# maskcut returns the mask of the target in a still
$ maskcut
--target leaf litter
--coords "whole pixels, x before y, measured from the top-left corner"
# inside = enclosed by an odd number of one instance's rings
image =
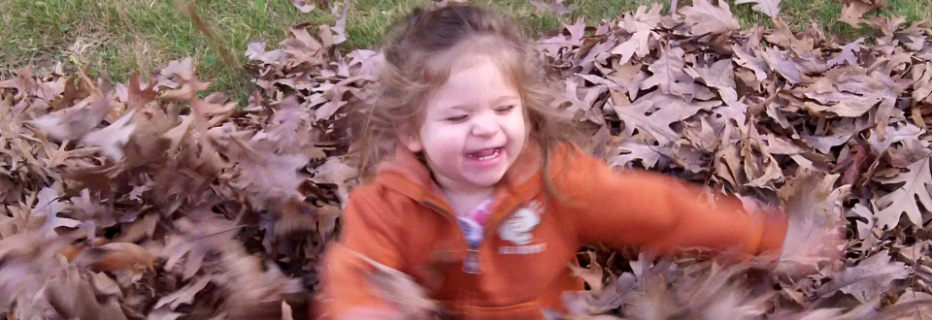
[[[779,0],[741,0],[734,6],[749,6],[773,19],[773,29],[758,26],[742,31],[727,2],[698,0],[664,16],[658,3],[588,26],[581,19],[537,39],[545,70],[555,89],[552,106],[572,116],[582,130],[592,134],[589,148],[619,170],[642,168],[670,174],[717,190],[789,208],[794,218],[812,227],[843,222],[842,254],[830,260],[813,260],[801,251],[785,256],[810,273],[755,269],[755,263],[731,266],[699,248],[671,257],[654,257],[629,248],[586,247],[571,270],[591,289],[564,293],[565,313],[545,310],[550,319],[666,319],[681,318],[896,319],[930,315],[932,304],[930,141],[927,129],[932,117],[932,29],[897,17],[864,17],[865,13],[887,5],[880,0],[844,0],[841,21],[878,30],[875,38],[840,44],[826,40],[817,24],[798,34],[781,21]],[[200,81],[192,58],[171,62],[165,69],[122,83],[88,79],[83,69],[66,76],[60,67],[42,76],[25,67],[0,84],[0,310],[10,319],[289,319],[305,317],[319,287],[317,264],[327,243],[339,236],[340,213],[347,194],[359,183],[348,138],[347,107],[364,100],[380,58],[379,52],[360,48],[344,54],[347,3],[331,6],[336,25],[299,24],[285,30],[287,37],[270,51],[265,41],[250,42],[245,53],[255,88],[246,106],[239,106],[221,93],[208,93],[209,83]],[[436,317],[441,306],[401,273],[376,265],[373,279],[386,296],[414,319]],[[562,0],[530,1],[542,12],[562,16],[569,12]],[[316,9],[312,1],[291,1],[302,12]],[[806,242],[803,232],[787,240]]]

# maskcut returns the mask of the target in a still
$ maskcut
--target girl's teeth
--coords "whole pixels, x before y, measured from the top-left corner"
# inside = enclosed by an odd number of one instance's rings
[[[498,156],[500,152],[500,148],[497,148],[489,150],[484,150],[470,154],[470,156],[476,159],[481,160],[489,160],[494,158]]]
[[[481,157],[478,158],[481,160],[487,160],[492,159],[498,155],[498,151],[497,150],[492,154],[487,156]]]

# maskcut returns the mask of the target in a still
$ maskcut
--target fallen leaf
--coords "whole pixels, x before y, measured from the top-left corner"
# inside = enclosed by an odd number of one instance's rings
[[[860,301],[865,302],[883,293],[889,289],[889,285],[892,281],[906,278],[910,273],[909,269],[903,262],[891,262],[891,257],[887,251],[883,250],[862,261],[859,265],[847,268],[836,275],[832,281],[820,288],[820,295],[830,295],[837,291],[850,294]]]
[[[621,56],[620,64],[626,64],[633,58],[636,52],[643,51],[649,51],[649,32],[641,32],[633,35],[626,41],[613,48],[611,52],[612,54],[616,54]]]
[[[17,77],[0,82],[0,88],[13,88],[17,90],[17,94],[23,96],[34,93],[38,90],[38,85],[32,76],[32,66],[26,66],[15,71]]]
[[[172,100],[177,101],[194,99],[198,93],[205,90],[209,88],[210,82],[201,82],[195,79],[188,81],[184,82],[179,89],[171,90],[164,92],[159,98],[167,100]]]
[[[338,13],[339,6],[332,6],[331,13],[335,19],[335,24],[331,29],[336,35],[333,39],[333,44],[336,45],[343,43],[347,40],[346,35],[346,18],[347,12],[351,2],[349,1],[343,4],[343,9],[342,13]]]
[[[263,40],[257,41],[247,43],[247,47],[245,55],[248,59],[258,60],[266,54],[266,49],[267,43]]]
[[[843,5],[839,21],[844,22],[848,24],[855,29],[859,29],[862,22],[865,22],[860,18],[866,13],[881,8],[887,7],[887,4],[882,0],[842,0]]]
[[[866,143],[860,143],[851,148],[852,152],[848,157],[841,161],[839,161],[833,170],[833,172],[843,172],[840,180],[842,184],[848,184],[856,187],[861,185],[863,175],[868,169],[875,159],[869,147]]]
[[[929,189],[932,185],[932,173],[929,166],[930,159],[927,152],[925,157],[908,166],[907,171],[891,178],[875,179],[884,184],[893,184],[906,183],[892,192],[873,201],[879,210],[875,214],[878,226],[884,228],[892,228],[898,225],[902,214],[906,213],[909,221],[916,225],[922,225],[925,220],[919,207],[920,202],[924,208],[932,208],[932,196]]]
[[[59,193],[53,188],[46,187],[38,192],[36,205],[30,211],[30,219],[34,218],[39,221],[43,221],[41,229],[43,234],[49,237],[53,237],[57,235],[55,229],[59,227],[75,228],[81,225],[81,221],[69,218],[58,217],[58,214],[62,212],[67,208],[66,204],[59,201]]]
[[[739,0],[734,3],[736,4],[755,3],[751,8],[755,11],[760,12],[772,18],[778,18],[780,11],[779,5],[781,0]]]
[[[724,103],[735,102],[739,99],[735,90],[736,85],[734,79],[734,72],[731,59],[723,59],[714,63],[708,68],[697,67],[696,70],[704,82],[709,86],[717,89]]]
[[[930,240],[921,240],[909,246],[905,246],[898,249],[897,254],[900,259],[904,259],[909,263],[919,262],[925,256],[927,256],[927,252],[930,244]]]
[[[788,81],[794,84],[802,82],[802,75],[796,62],[785,52],[772,46],[766,50],[762,56],[770,67],[770,69],[780,74]]]
[[[191,304],[194,300],[195,296],[210,284],[214,280],[210,277],[205,276],[200,278],[196,282],[192,282],[172,293],[159,299],[153,308],[158,309],[163,306],[169,306],[171,310],[176,310],[181,304]]]
[[[111,103],[109,99],[101,96],[94,96],[92,100],[88,101],[90,97],[80,104],[73,107],[48,114],[30,121],[33,125],[53,139],[58,141],[69,140],[73,141],[81,139],[84,135],[92,131],[104,118],[110,111],[111,107]]]
[[[740,25],[733,15],[727,3],[723,1],[718,2],[718,5],[712,5],[708,0],[694,0],[692,6],[681,8],[677,11],[685,16],[685,21],[691,25],[693,35],[700,35],[712,33],[722,33],[727,31],[740,29]]]
[[[329,101],[325,104],[317,109],[315,113],[315,117],[318,121],[330,118],[335,113],[342,107],[348,103],[348,102],[338,98]],[[336,86],[333,90],[334,97],[341,97],[344,93],[342,86]]]
[[[136,113],[135,110],[131,110],[109,126],[103,129],[89,133],[80,140],[84,143],[94,145],[101,147],[104,154],[113,160],[117,161],[124,157],[123,146],[129,141],[130,137],[136,128],[136,124],[132,122]]]
[[[843,46],[840,53],[836,56],[828,61],[828,67],[834,67],[840,65],[845,62],[849,65],[855,66],[858,65],[858,60],[857,53],[859,53],[861,49],[861,45],[864,41],[864,38],[860,38]]]
[[[918,139],[923,132],[922,128],[912,125],[907,125],[899,127],[887,126],[887,135],[882,139],[876,130],[872,130],[871,135],[868,137],[867,142],[870,146],[873,153],[876,154],[884,154],[890,146],[898,142]]]
[[[582,278],[594,291],[600,291],[603,286],[602,282],[603,276],[603,272],[602,267],[596,261],[596,254],[590,251],[589,254],[591,263],[589,268],[584,268],[571,264],[569,266],[573,272],[574,276]]]
[[[660,12],[663,6],[655,3],[649,11],[645,11],[646,6],[639,6],[635,15],[625,14],[623,18],[623,27],[628,31],[633,33],[631,37],[626,41],[613,48],[611,54],[621,54],[621,59],[618,64],[623,65],[628,63],[632,57],[644,58],[650,54],[650,38],[658,35],[652,30],[658,23],[660,19]]]
[[[580,99],[577,91],[579,87],[578,83],[574,77],[569,77],[564,80],[565,88],[563,92],[557,92],[555,98],[551,103],[551,106],[558,107],[566,103],[570,104],[566,111],[569,114],[574,115],[578,112],[583,114],[586,119],[598,124],[604,121],[598,115],[592,108],[592,104],[602,90],[590,90],[596,88],[591,88],[586,93],[584,98]]]
[[[899,304],[919,300],[927,300],[932,299],[932,294],[924,292],[918,292],[910,288],[905,290],[905,291],[898,299],[896,303]]]
[[[66,271],[65,274],[59,275],[45,283],[44,294],[45,298],[59,316],[66,319],[90,319],[95,318],[120,320],[128,319],[115,299],[98,299],[93,287],[88,281],[84,281],[74,269],[70,272]]]
[[[179,81],[183,82],[193,80],[195,75],[194,68],[194,61],[190,56],[180,61],[174,60],[169,62],[168,66],[160,71],[160,75],[159,86],[166,86],[172,88],[176,88]]]
[[[357,170],[336,158],[332,158],[327,160],[324,164],[315,169],[316,173],[314,177],[310,179],[317,183],[331,183],[337,185],[340,199],[343,204],[348,203],[349,185],[351,179],[355,179],[358,175]]]
[[[653,73],[650,77],[641,82],[641,89],[647,89],[658,85],[662,93],[669,94],[674,91],[680,92],[678,85],[681,86],[683,85],[682,81],[687,77],[683,70],[686,64],[682,59],[684,52],[681,48],[675,47],[668,50],[664,50],[659,59],[649,66],[649,70]]]
[[[623,92],[627,92],[629,98],[637,97],[640,87],[640,83],[647,78],[647,74],[640,70],[640,65],[630,64],[620,64],[615,66],[614,72],[605,76],[609,79],[625,90],[618,90]]]
[[[315,9],[317,7],[309,0],[292,0],[291,2],[300,12],[305,13],[309,13]]]
[[[774,19],[772,22],[774,26],[774,29],[771,33],[764,36],[767,42],[793,51],[796,55],[805,55],[814,50],[814,42],[815,40],[803,34],[801,38],[797,36],[785,22],[781,19]]]
[[[198,222],[196,227],[191,219],[187,217],[173,221],[175,226],[182,235],[173,234],[168,237],[164,246],[158,256],[166,258],[163,270],[172,270],[181,259],[185,257],[184,264],[181,271],[183,279],[190,279],[200,271],[205,259],[209,253],[219,251],[227,246],[233,245],[231,239],[239,228],[233,225],[233,222],[221,217],[209,216]]]
[[[641,160],[644,167],[648,169],[655,168],[658,162],[662,158],[662,154],[658,152],[655,148],[649,145],[627,142],[618,146],[616,150],[617,154],[608,159],[609,164],[614,167],[631,167],[630,164],[634,161]]]
[[[561,16],[572,12],[563,4],[563,0],[528,0],[530,4],[534,6],[540,11],[546,11],[552,14],[557,16]]]
[[[678,48],[673,48],[669,50],[665,50],[659,59],[649,66],[652,75],[640,83],[640,89],[648,89],[654,86],[659,86],[661,92],[665,94],[669,94],[682,97],[688,100],[695,98],[703,100],[707,100],[715,96],[708,88],[695,84],[694,79],[684,71],[685,63],[682,59],[684,53],[682,49]]]
[[[382,298],[392,302],[397,306],[410,318],[418,318],[434,312],[438,310],[439,306],[437,302],[428,298],[425,290],[412,279],[409,275],[381,264],[364,256],[360,255],[360,257],[374,267],[374,273],[369,275],[369,279],[375,286],[379,294]]]
[[[845,215],[848,217],[854,217],[863,219],[865,221],[857,220],[856,222],[856,226],[858,233],[858,239],[864,240],[863,247],[869,250],[879,241],[872,231],[875,225],[872,211],[868,207],[861,203],[858,203],[848,211],[850,213]]]
[[[750,49],[738,46],[731,46],[736,56],[734,60],[738,65],[753,71],[758,81],[762,81],[768,78],[768,65],[766,60],[759,56],[763,55],[758,50],[754,49]]]
[[[132,223],[121,228],[121,233],[118,237],[114,238],[114,241],[121,242],[135,242],[147,237],[151,237],[154,233],[159,221],[159,215],[155,214],[147,214],[137,219]]]
[[[147,250],[133,243],[118,242],[110,243],[94,248],[87,248],[82,250],[72,259],[74,263],[83,266],[87,266],[97,272],[109,272],[124,269],[128,269],[135,272],[143,272],[153,268],[153,264],[155,259],[154,255]]]
[[[916,65],[913,69],[913,78],[916,80],[913,84],[913,92],[911,97],[915,101],[921,101],[932,95],[932,62],[927,62],[923,65]]]
[[[676,97],[655,92],[636,100],[631,106],[613,106],[614,111],[625,124],[625,133],[631,137],[635,128],[649,132],[660,145],[666,145],[680,136],[669,126],[673,123],[681,121],[695,114],[700,110],[708,110],[719,105],[717,101],[687,103]]]
[[[710,123],[716,127],[716,132],[721,132],[727,136],[729,134],[723,131],[727,128],[732,127],[732,123],[743,131],[747,121],[747,113],[749,106],[743,102],[739,101],[727,102],[725,104],[713,110],[716,116],[710,119]]]
[[[585,31],[586,25],[585,20],[581,18],[578,18],[575,23],[571,24],[563,23],[563,27],[570,33],[570,37],[569,42],[574,43],[581,43],[585,35]]]
[[[104,295],[109,295],[123,297],[121,289],[118,283],[102,272],[91,272],[92,283],[97,291]]]
[[[143,88],[140,83],[139,76],[134,74],[130,79],[128,90],[126,104],[127,102],[127,110],[135,110],[143,107],[148,103],[157,97],[158,93],[155,89],[158,82],[154,77],[150,79],[148,84]]]
[[[165,306],[161,308],[154,308],[146,320],[176,320],[181,317],[185,316],[185,314],[172,311],[170,307]]]

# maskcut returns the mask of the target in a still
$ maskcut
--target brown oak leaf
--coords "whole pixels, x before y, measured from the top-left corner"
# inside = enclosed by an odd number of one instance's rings
[[[861,302],[865,302],[887,291],[891,281],[905,278],[910,275],[909,267],[905,263],[892,261],[887,250],[883,250],[862,261],[856,266],[847,268],[839,273],[828,283],[819,288],[818,293],[824,296],[831,295],[838,291],[852,295]]]
[[[127,110],[133,110],[141,108],[154,99],[155,99],[158,94],[155,88],[158,83],[157,79],[154,77],[150,78],[149,82],[145,88],[141,88],[140,80],[138,75],[133,75],[130,79],[128,89],[127,100]]]
[[[314,3],[313,4],[311,0],[291,0],[292,3],[300,12],[305,13],[309,13],[313,11],[316,7]]]
[[[738,101],[738,96],[735,90],[736,85],[734,79],[734,71],[731,59],[723,59],[713,63],[709,68],[698,67],[695,69],[703,81],[709,86],[717,89],[723,101],[727,103]]]
[[[662,52],[660,58],[650,65],[649,69],[652,73],[652,75],[640,83],[640,89],[648,89],[655,86],[659,87],[661,92],[665,94],[669,94],[682,97],[688,100],[695,98],[703,100],[707,100],[715,96],[707,87],[698,85],[694,82],[694,78],[686,73],[685,64],[683,58],[684,50],[678,47],[674,47]]]
[[[795,84],[802,82],[802,75],[798,65],[790,54],[775,47],[771,47],[766,49],[766,50],[762,56],[770,67],[770,69],[780,74],[788,81]]]
[[[626,14],[623,18],[623,27],[632,34],[629,39],[612,49],[612,54],[617,54],[621,55],[620,65],[627,64],[635,55],[639,58],[643,58],[650,54],[650,38],[659,36],[651,29],[657,26],[660,19],[660,13],[662,6],[656,3],[652,6],[650,11],[645,12],[645,6],[640,6],[634,15]]]
[[[779,3],[780,5],[780,0],[738,0],[734,3],[737,4],[754,3],[752,10],[763,13],[768,16],[775,19],[779,16],[780,10]]]
[[[339,6],[334,5],[331,9],[331,13],[335,20],[335,24],[331,29],[336,35],[333,39],[333,44],[336,45],[343,43],[347,40],[346,35],[346,24],[347,12],[352,1],[347,1],[349,2],[344,3],[342,12],[339,11]]]
[[[153,308],[157,309],[163,306],[169,306],[173,310],[177,309],[179,305],[193,303],[196,295],[210,284],[214,280],[209,276],[205,276],[195,281],[190,283],[178,290],[170,294],[159,299]]]
[[[93,130],[106,116],[110,111],[112,107],[111,101],[105,97],[96,95],[87,98],[76,106],[51,113],[30,121],[28,121],[54,140],[62,141],[67,140],[75,141],[80,139]]]
[[[843,5],[839,21],[844,22],[856,29],[860,29],[860,23],[866,22],[860,18],[866,13],[878,9],[887,7],[887,4],[882,0],[842,0]]]
[[[81,140],[84,143],[99,146],[105,155],[115,161],[119,160],[124,156],[123,149],[124,145],[128,142],[137,125],[133,122],[136,110],[132,110],[118,120],[107,127],[90,133],[84,136]]]
[[[876,158],[872,153],[869,145],[866,142],[862,141],[851,148],[851,154],[843,160],[838,162],[833,169],[833,173],[842,172],[840,183],[843,185],[851,185],[857,187],[866,182],[863,175]]]
[[[845,62],[849,65],[855,66],[858,65],[858,59],[857,55],[860,51],[861,45],[864,41],[864,38],[859,38],[859,39],[844,45],[841,50],[842,50],[838,55],[828,61],[828,67],[832,67],[840,65]]]
[[[684,14],[686,22],[692,25],[692,35],[701,35],[711,33],[723,33],[728,31],[740,29],[740,24],[734,17],[726,1],[719,1],[717,6],[706,0],[694,0],[692,6],[680,8],[679,13]]]
[[[661,145],[665,145],[680,138],[670,125],[694,115],[701,110],[709,110],[721,104],[716,101],[687,103],[683,100],[677,97],[656,92],[653,92],[635,101],[632,105],[620,106],[613,106],[614,110],[621,120],[625,122],[625,133],[629,136],[633,135],[635,129],[646,131]]]
[[[930,171],[930,162],[929,151],[926,151],[926,156],[908,166],[906,171],[891,178],[874,178],[884,184],[894,184],[905,183],[900,187],[884,196],[874,200],[874,204],[877,208],[875,215],[878,226],[892,228],[897,226],[903,213],[907,215],[910,222],[916,225],[922,225],[925,220],[919,207],[920,203],[925,208],[932,208],[932,196],[930,192],[932,185],[932,171]]]
[[[528,0],[530,4],[534,5],[538,11],[545,11],[557,16],[561,16],[572,12],[567,8],[563,2],[565,0]]]
[[[655,147],[650,145],[631,142],[620,144],[615,150],[618,154],[608,159],[608,163],[614,167],[632,167],[632,163],[637,160],[640,160],[644,168],[649,169],[656,168],[658,163],[664,156],[659,150],[664,147]]]

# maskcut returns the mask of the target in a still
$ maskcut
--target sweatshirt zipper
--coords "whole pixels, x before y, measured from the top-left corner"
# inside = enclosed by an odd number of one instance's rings
[[[461,229],[459,233],[462,240],[466,245],[467,249],[463,267],[463,271],[468,274],[479,274],[478,244],[475,246],[471,245]],[[446,215],[453,220],[459,228],[459,222],[458,218],[443,208],[428,201],[422,201],[423,204],[437,211]],[[484,233],[487,230],[483,230]]]

